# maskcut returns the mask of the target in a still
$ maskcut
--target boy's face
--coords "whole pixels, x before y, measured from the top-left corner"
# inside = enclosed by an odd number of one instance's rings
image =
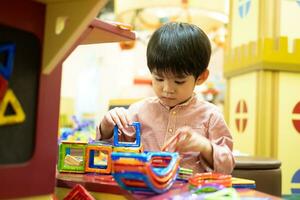
[[[162,103],[167,106],[172,107],[184,102],[189,99],[192,95],[194,89],[197,82],[194,76],[190,75],[181,77],[177,77],[171,74],[160,74],[153,72],[152,73],[152,84],[154,91]]]

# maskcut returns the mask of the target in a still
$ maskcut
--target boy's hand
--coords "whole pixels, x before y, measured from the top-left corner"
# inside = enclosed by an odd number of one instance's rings
[[[164,151],[175,151],[181,153],[179,154],[184,154],[190,152],[200,152],[206,154],[210,154],[212,150],[211,144],[209,140],[208,139],[192,130],[192,128],[188,127],[184,127],[180,128],[176,131],[174,136],[170,139],[162,149]]]
[[[125,135],[132,136],[130,131],[126,130],[128,129],[128,124],[130,124],[130,122],[127,115],[127,111],[125,108],[121,107],[117,107],[112,109],[104,116],[104,117],[100,125],[102,136],[102,138],[110,138],[111,135],[115,125],[119,126],[118,127]]]
[[[189,127],[183,127],[181,128],[180,128],[176,131],[174,136],[167,141],[167,143],[163,146],[162,151],[166,151],[177,152],[182,156],[185,157],[193,154],[190,153],[199,153],[203,156],[210,166],[213,166],[213,152],[212,145],[209,140],[205,137],[194,131]]]

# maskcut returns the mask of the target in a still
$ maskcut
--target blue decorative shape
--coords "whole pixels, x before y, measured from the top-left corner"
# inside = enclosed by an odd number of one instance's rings
[[[242,19],[243,17],[243,12],[244,14],[243,7],[244,6],[240,5],[239,6],[238,10],[239,8],[239,14]]]
[[[172,152],[147,152],[139,154],[130,152],[126,153],[122,152],[112,152],[111,158],[115,161],[121,158],[133,158],[140,161],[145,163],[147,162],[151,162],[151,159],[154,157],[163,157],[168,158],[168,156],[171,160],[167,167],[164,168],[152,167],[153,172],[158,176],[163,176],[171,172],[177,161],[178,158],[179,160],[179,154],[176,152],[170,153]]]
[[[65,153],[66,151],[66,155],[70,155],[71,153],[71,148],[66,148],[66,149]]]
[[[13,69],[13,65],[15,54],[15,44],[8,44],[4,45],[0,45],[0,54],[3,53],[7,53],[7,57],[3,64],[0,61],[0,73],[7,81],[11,77]]]
[[[296,2],[300,8],[300,0],[296,0]]]
[[[95,151],[96,150],[90,150],[89,159],[89,168],[105,169],[107,168],[107,165],[97,165],[94,163]]]
[[[238,5],[239,14],[241,18],[246,17],[249,13],[251,5],[251,0],[239,0],[239,7]]]
[[[299,171],[298,169],[294,175],[293,174],[292,181],[290,182],[297,184],[299,184],[300,182],[300,168]],[[300,188],[291,188],[292,195],[293,194],[300,194]]]
[[[130,126],[134,126],[134,127],[136,131],[136,141],[134,142],[119,142],[119,130],[117,124],[114,128],[114,146],[117,147],[140,147],[141,143],[140,140],[141,142],[140,135],[140,123],[138,122],[133,122]]]
[[[249,11],[250,11],[251,1],[252,0],[246,0],[245,7],[245,16],[248,15]]]
[[[155,187],[151,181],[150,181],[148,176],[144,174],[137,172],[127,172],[125,173],[114,173],[113,175],[116,181],[120,186],[126,190],[135,191],[141,191],[148,192],[161,193],[165,192],[170,189],[176,179],[176,176],[172,178],[166,188],[160,189]],[[144,188],[140,187],[134,187],[126,185],[123,181],[126,179],[129,180],[137,180],[143,182],[149,187],[146,188],[145,186]]]
[[[139,154],[133,153],[113,152],[111,156],[112,160],[115,161],[121,159],[132,158],[140,161],[144,163],[150,163],[154,157],[167,157],[171,159],[167,166],[163,168],[159,167],[151,166],[151,170],[154,177],[150,177],[152,176],[148,172],[144,174],[139,171],[116,171],[112,174],[117,183],[123,188],[135,192],[140,192],[161,193],[165,192],[169,190],[175,181],[178,175],[179,168],[175,168],[177,162],[179,158],[179,153],[163,152],[148,152]],[[167,176],[173,173],[175,169],[176,173],[165,182],[163,183],[165,186],[160,188],[156,187],[154,183],[158,177],[163,177]],[[139,181],[144,183],[147,187],[136,187],[125,184],[125,180]],[[144,167],[146,168],[146,164]]]

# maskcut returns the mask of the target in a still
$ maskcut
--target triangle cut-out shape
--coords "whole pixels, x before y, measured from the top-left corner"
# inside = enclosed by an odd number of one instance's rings
[[[16,115],[16,113],[11,103],[9,102],[6,107],[4,114],[4,116],[9,116]]]
[[[8,81],[11,76],[13,71],[13,65],[15,54],[15,44],[8,44],[4,45],[0,45],[0,75],[2,75]]]
[[[20,103],[11,89],[8,89],[6,92],[4,97],[1,103],[0,104],[0,127],[1,125],[5,125],[21,123],[26,120],[25,119],[26,117],[24,112],[22,108]],[[7,110],[10,106],[11,111],[7,112],[9,113],[9,115],[6,115]],[[14,113],[15,114],[10,114],[12,113]]]

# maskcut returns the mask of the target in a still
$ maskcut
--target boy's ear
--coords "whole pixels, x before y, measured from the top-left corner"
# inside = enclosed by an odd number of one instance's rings
[[[209,75],[209,70],[207,69],[199,75],[196,81],[196,85],[200,85],[205,81],[206,81]]]

